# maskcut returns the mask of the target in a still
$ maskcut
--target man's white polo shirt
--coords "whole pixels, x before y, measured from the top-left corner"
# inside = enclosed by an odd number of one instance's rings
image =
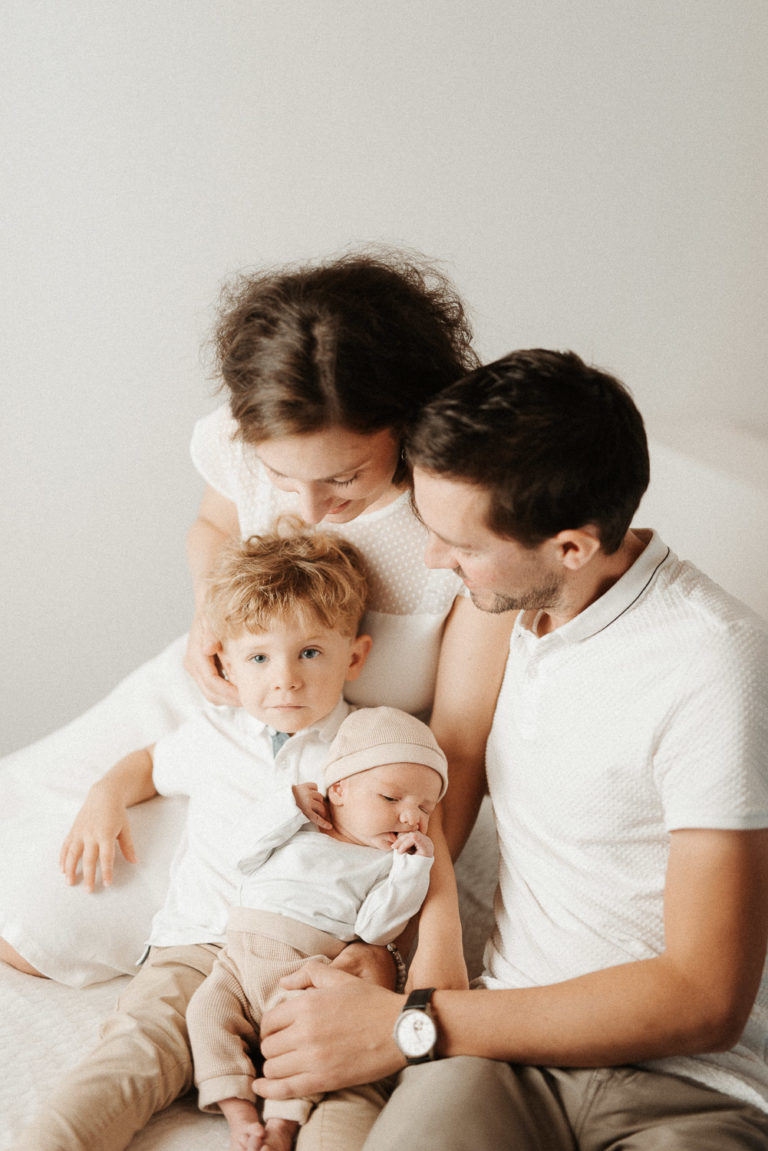
[[[488,780],[499,834],[501,860],[495,931],[486,951],[486,986],[517,987],[555,983],[594,970],[659,954],[664,948],[663,898],[670,832],[682,828],[748,829],[768,826],[768,638],[761,621],[690,564],[678,560],[655,534],[639,533],[649,541],[633,566],[601,597],[563,627],[539,637],[530,612],[517,620],[487,753]],[[768,1108],[768,984],[765,980],[742,1045],[728,1054],[660,1061],[667,1069],[700,1080]]]

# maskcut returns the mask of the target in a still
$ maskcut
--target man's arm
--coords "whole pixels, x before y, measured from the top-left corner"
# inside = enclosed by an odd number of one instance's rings
[[[665,896],[666,949],[660,956],[599,971],[552,986],[508,992],[483,992],[490,1002],[481,1014],[490,1021],[494,1002],[498,1011],[495,1028],[479,1027],[475,1001],[449,1004],[441,1034],[441,1054],[478,1054],[526,1063],[568,1066],[609,1066],[653,1058],[730,1049],[738,1040],[754,1003],[765,961],[768,932],[768,901],[764,898],[768,876],[768,830],[744,831],[686,830],[673,832]]]
[[[435,861],[431,871],[428,894],[419,915],[414,917],[395,942],[402,955],[408,955],[418,927],[419,943],[408,973],[406,988],[409,990],[418,985],[461,988],[468,986],[455,875],[452,863],[439,820],[440,807],[431,815],[429,829],[435,851]],[[386,948],[355,941],[345,948],[331,966],[388,989],[395,989],[397,972],[393,958]]]
[[[449,850],[442,829],[441,806],[430,817],[429,832],[434,844],[434,863],[430,876],[429,889],[418,919],[418,944],[409,969],[406,990],[427,986],[442,988],[468,988],[468,979],[463,948],[463,939],[456,879]]]
[[[443,1056],[466,1054],[537,1065],[608,1066],[659,1057],[728,1049],[736,1043],[748,1019],[764,967],[768,934],[768,830],[734,831],[692,829],[673,832],[665,893],[666,950],[659,956],[602,970],[550,986],[498,991],[437,991],[432,999],[439,1030],[438,1053]],[[265,1056],[264,1077],[256,1082],[258,1093],[273,1099],[375,1080],[403,1067],[404,1061],[392,1039],[392,1029],[404,998],[312,963],[283,984],[291,987],[316,986],[316,994],[292,998],[265,1015],[262,1025],[262,1051]]]
[[[509,649],[509,639],[515,616],[513,612],[496,614],[479,611],[468,597],[458,596],[447,621],[441,646],[430,726],[448,761],[449,785],[441,806],[444,833],[453,859],[457,858],[473,827],[486,789],[485,764],[485,747],[492,722]]]

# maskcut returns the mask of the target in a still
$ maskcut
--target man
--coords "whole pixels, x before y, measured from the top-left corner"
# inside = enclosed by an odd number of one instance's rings
[[[680,562],[655,534],[630,527],[649,475],[643,420],[623,385],[569,353],[515,352],[451,386],[428,406],[410,438],[415,503],[429,532],[427,563],[459,571],[476,606],[486,612],[517,611],[508,661],[487,751],[487,773],[501,849],[500,892],[481,991],[423,993],[403,1017],[403,999],[344,975],[309,967],[291,985],[318,988],[267,1019],[264,1095],[326,1088],[387,1074],[411,1061],[365,1146],[372,1151],[398,1147],[519,1151],[599,1148],[764,1149],[768,1144],[768,639],[760,621],[689,564]]]

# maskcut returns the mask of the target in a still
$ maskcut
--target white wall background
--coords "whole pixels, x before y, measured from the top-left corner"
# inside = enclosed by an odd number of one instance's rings
[[[89,0],[6,0],[0,20],[0,83],[3,88],[1,566],[3,660],[0,749],[22,745],[69,719],[187,626],[190,607],[183,541],[202,489],[186,458],[191,423],[215,404],[200,352],[221,280],[243,266],[325,255],[369,240],[413,247],[441,260],[473,307],[479,352],[486,360],[516,346],[570,347],[625,378],[662,438],[694,416],[707,427],[729,424],[719,466],[728,474],[768,437],[766,393],[768,10],[765,0],[444,0]],[[748,517],[738,491],[721,515],[742,533],[766,534]],[[685,511],[706,521],[708,494]]]

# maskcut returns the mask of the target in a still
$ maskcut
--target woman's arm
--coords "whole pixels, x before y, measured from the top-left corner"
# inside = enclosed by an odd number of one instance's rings
[[[485,749],[504,672],[515,614],[510,612],[495,614],[479,611],[468,597],[458,596],[447,621],[441,647],[434,702],[430,725],[448,760],[449,786],[442,804],[443,830],[453,859],[457,858],[472,829],[486,788],[485,771]]]
[[[60,866],[69,884],[75,884],[78,865],[82,859],[84,888],[90,892],[94,891],[97,866],[100,866],[104,886],[109,886],[112,881],[116,841],[126,861],[137,862],[127,812],[128,808],[157,795],[153,780],[153,746],[135,751],[119,761],[99,780],[90,788],[87,797],[63,843],[60,854]]]
[[[221,705],[239,706],[237,691],[222,677],[216,655],[221,649],[220,643],[211,631],[204,609],[204,602],[207,578],[224,544],[239,536],[239,523],[235,504],[208,485],[202,499],[198,516],[189,531],[187,545],[188,560],[193,582],[195,609],[190,631],[184,666],[210,702]]]

